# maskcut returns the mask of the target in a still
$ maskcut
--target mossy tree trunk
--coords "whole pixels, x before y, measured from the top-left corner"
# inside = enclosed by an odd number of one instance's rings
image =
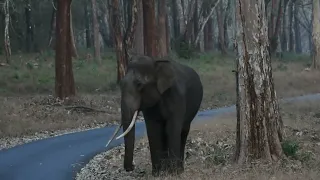
[[[282,129],[283,125],[279,110],[276,94],[274,87],[269,49],[267,19],[265,11],[265,4],[264,0],[237,0],[237,34],[236,45],[238,54],[237,63],[238,80],[239,106],[237,133],[237,144],[235,160],[239,163],[245,163],[252,160],[261,159],[272,161],[279,159],[283,154],[281,146],[282,134]]]

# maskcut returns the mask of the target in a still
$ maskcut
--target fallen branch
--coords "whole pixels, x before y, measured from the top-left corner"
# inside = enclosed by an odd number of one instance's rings
[[[98,110],[93,108],[82,106],[68,106],[70,107],[65,107],[66,110],[71,111],[86,112],[96,112],[103,113],[107,113],[107,111],[102,110]]]

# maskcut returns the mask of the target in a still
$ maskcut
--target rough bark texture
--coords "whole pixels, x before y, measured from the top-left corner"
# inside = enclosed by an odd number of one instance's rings
[[[312,31],[313,49],[313,68],[318,69],[319,69],[320,50],[320,4],[319,0],[313,0],[312,18]]]
[[[93,27],[94,33],[93,31],[94,41],[94,54],[95,60],[99,63],[101,63],[101,59],[100,46],[99,29],[99,25],[97,17],[97,9],[96,0],[91,0],[92,8],[92,21]]]
[[[70,40],[71,34],[71,24],[70,19],[71,21],[70,14],[71,4],[72,0],[58,0],[57,5],[57,12],[56,35],[56,45],[55,74],[56,72],[55,90],[56,96],[62,99],[76,95],[75,94],[75,90],[73,73],[72,66],[72,45]]]
[[[154,0],[143,0],[143,12],[145,16],[144,17],[144,38],[145,50],[145,54],[152,57],[156,57],[158,56],[157,47],[157,43],[156,39],[157,39],[156,33],[157,31],[156,26],[155,9],[155,5]]]
[[[268,37],[267,21],[265,11],[265,5],[264,0],[237,0],[237,35],[236,44],[238,55],[238,70],[239,86],[238,84],[240,110],[239,115],[239,124],[238,131],[240,131],[237,138],[236,160],[241,163],[257,159],[262,159],[270,161],[278,159],[283,154],[281,146],[282,134],[282,120],[279,113],[279,109],[273,81],[270,54],[268,48],[269,44]]]
[[[9,31],[10,17],[9,6],[10,8],[9,4],[9,0],[5,0],[4,5],[4,9],[3,7],[4,11],[5,19],[4,38],[4,44],[5,52],[6,62],[9,63],[10,63],[11,51],[10,38]]]
[[[120,25],[121,19],[120,20],[121,13],[119,7],[119,0],[112,0],[112,11],[109,12],[112,14],[110,14],[112,21],[113,34],[114,38],[115,46],[117,61],[117,81],[120,82],[120,80],[124,77],[127,63],[124,52],[124,46],[122,37],[121,24]]]
[[[158,23],[158,27],[159,33],[158,37],[159,51],[159,56],[162,57],[166,56],[168,55],[167,40],[167,24],[166,20],[167,15],[166,0],[159,0],[159,4],[158,11],[159,9]]]
[[[110,14],[112,25],[112,30],[114,38],[117,60],[117,79],[118,83],[119,83],[121,79],[125,76],[125,74],[127,67],[129,56],[129,49],[130,51],[133,45],[135,29],[136,25],[137,15],[137,2],[136,0],[132,0],[129,5],[131,7],[128,18],[128,26],[125,31],[123,36],[122,34],[121,25],[121,11],[119,7],[120,3],[119,0],[112,0],[112,10],[108,11],[110,12]]]

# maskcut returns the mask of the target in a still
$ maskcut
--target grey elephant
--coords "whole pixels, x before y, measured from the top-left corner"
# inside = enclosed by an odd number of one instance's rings
[[[124,167],[126,171],[131,171],[134,169],[133,160],[133,155],[135,136],[134,126],[138,112],[142,111],[145,121],[150,150],[152,165],[152,175],[157,176],[163,171],[172,174],[181,174],[184,170],[184,155],[186,142],[189,132],[191,123],[198,111],[203,97],[203,87],[199,76],[192,68],[174,61],[169,58],[152,58],[147,56],[137,55],[133,55],[129,63],[125,77],[120,81],[121,95],[121,123],[112,136],[107,145],[108,146],[123,125],[124,133],[116,139],[124,137],[125,148]]]

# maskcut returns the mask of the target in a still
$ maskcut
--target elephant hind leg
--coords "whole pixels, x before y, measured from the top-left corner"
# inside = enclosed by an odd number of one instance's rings
[[[184,163],[185,147],[187,139],[190,129],[190,124],[188,124],[184,126],[181,133],[181,140],[180,153],[181,165],[180,165],[183,170],[184,168]]]

